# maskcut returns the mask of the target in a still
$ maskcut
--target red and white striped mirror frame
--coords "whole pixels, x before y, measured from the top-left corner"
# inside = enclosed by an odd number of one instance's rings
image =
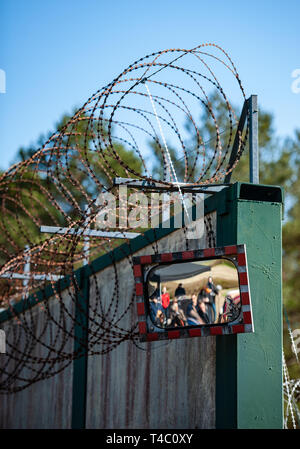
[[[247,262],[246,244],[235,245],[177,252],[138,256],[133,257],[133,269],[135,281],[135,289],[137,308],[139,336],[141,342],[150,341],[197,337],[223,335],[254,332]],[[188,261],[194,261],[215,259],[216,258],[223,258],[231,260],[237,268],[240,293],[241,309],[241,313],[238,319],[228,323],[218,324],[211,324],[195,326],[187,326],[175,329],[161,328],[159,332],[149,331],[147,327],[147,317],[149,316],[145,304],[148,299],[146,292],[146,279],[144,279],[144,270],[146,266],[174,262],[176,263]]]

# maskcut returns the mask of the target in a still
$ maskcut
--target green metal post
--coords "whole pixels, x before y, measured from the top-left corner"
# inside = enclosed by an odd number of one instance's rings
[[[254,334],[245,334],[217,337],[216,392],[216,428],[282,428],[283,422],[282,378],[282,334],[281,247],[282,190],[276,187],[258,186],[237,183],[225,192],[220,192],[219,196],[215,195],[214,202],[217,212],[217,246],[246,243],[254,326],[255,330]]]
[[[72,403],[72,429],[84,429],[86,422],[86,405],[87,383],[87,366],[88,358],[87,354],[88,340],[88,324],[89,302],[89,277],[87,269],[83,268],[80,272],[80,289],[77,295],[77,299],[75,307],[75,329],[74,352],[80,356],[74,359],[73,366],[73,380]]]

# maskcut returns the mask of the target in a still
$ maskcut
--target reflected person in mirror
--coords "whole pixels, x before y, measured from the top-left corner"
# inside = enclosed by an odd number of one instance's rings
[[[202,298],[203,299],[198,300],[197,310],[200,317],[205,323],[205,324],[209,324],[213,322],[210,317],[208,313],[210,306],[209,308],[209,303],[205,302],[206,301]]]
[[[226,295],[223,311],[223,322],[228,322],[233,321],[239,317],[241,309],[240,296],[239,294],[235,294],[235,295],[231,293]]]
[[[178,286],[175,291],[175,297],[178,297],[176,298],[183,296],[185,296],[186,293],[185,288],[184,288],[182,283],[179,283]]]
[[[198,308],[200,307],[200,303],[203,302],[205,303],[205,313],[206,313],[208,317],[209,323],[214,323],[215,321],[215,310],[213,307],[212,303],[210,302],[209,293],[206,292],[206,289],[203,289],[199,292],[198,297]],[[202,308],[203,310],[203,306],[201,306]]]
[[[169,319],[169,313],[170,297],[169,292],[168,294],[167,289],[165,285],[162,290],[161,300],[163,311],[167,319],[168,317]]]
[[[213,321],[214,321],[216,317],[216,313],[215,300],[216,294],[217,296],[219,292],[218,290],[214,284],[213,279],[210,275],[208,278],[208,279],[206,287],[206,292],[208,295],[209,301],[212,307],[214,312],[214,316]]]
[[[185,315],[183,311],[179,306],[177,298],[175,297],[171,305],[170,306],[170,317],[168,320],[168,325],[171,327],[178,327],[185,326],[187,321]]]
[[[191,303],[188,305],[187,310],[187,324],[190,325],[199,325],[206,324],[199,314],[197,308],[198,303],[197,296],[196,294],[193,294]]]
[[[156,296],[152,298],[152,301],[150,301],[150,316],[153,323],[157,325],[162,327],[163,323],[164,325],[165,316],[163,312],[163,310],[162,305],[158,302],[158,298]]]

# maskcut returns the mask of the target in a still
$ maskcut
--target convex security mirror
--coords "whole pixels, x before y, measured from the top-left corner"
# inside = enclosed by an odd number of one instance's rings
[[[253,332],[252,314],[245,245],[234,245],[224,247],[204,249],[200,250],[142,256],[133,258],[136,288],[137,310],[139,321],[139,331],[141,341],[149,341],[165,339]]]

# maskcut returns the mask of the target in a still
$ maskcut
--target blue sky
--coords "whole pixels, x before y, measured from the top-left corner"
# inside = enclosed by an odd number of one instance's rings
[[[17,149],[36,141],[39,135],[54,129],[54,125],[62,115],[83,104],[90,95],[109,82],[132,62],[146,54],[166,48],[192,48],[203,42],[213,42],[222,46],[233,57],[247,94],[256,93],[263,108],[274,113],[276,130],[280,136],[291,135],[296,127],[300,128],[300,95],[292,92],[292,71],[300,67],[300,38],[299,27],[300,1],[265,0],[246,2],[234,1],[155,0],[131,0],[108,2],[100,0],[0,0],[0,68],[6,72],[6,94],[0,93],[0,168],[7,169],[14,159]]]

